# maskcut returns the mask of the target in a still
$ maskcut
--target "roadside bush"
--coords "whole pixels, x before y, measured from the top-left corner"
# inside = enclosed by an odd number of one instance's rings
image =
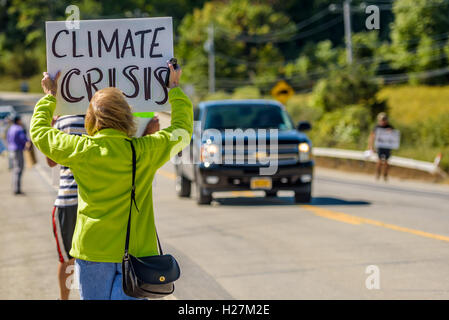
[[[236,88],[232,95],[232,99],[260,99],[262,96],[259,89],[257,87],[249,86],[246,86],[242,87]]]
[[[373,73],[359,66],[355,66],[340,70],[335,70],[331,72],[329,76],[325,79],[320,80],[314,88],[311,102],[313,106],[323,108],[326,112],[336,110],[351,105],[357,104],[366,106],[370,110],[372,115],[378,112],[382,109],[386,107],[382,102],[377,100],[376,95],[380,88],[379,84],[373,81]]]
[[[43,55],[38,49],[32,50],[24,50],[20,48],[16,48],[13,52],[5,52],[2,56],[1,62],[2,66],[1,68],[4,74],[14,77],[23,78],[27,78],[37,74],[42,71],[42,62],[39,56]],[[45,56],[44,52],[43,56]]]
[[[403,125],[402,123],[396,127],[401,131],[401,149],[398,150],[398,154],[406,156],[410,153],[409,149],[413,150],[411,157],[418,159],[429,161],[433,161],[437,154],[441,152],[443,157],[440,165],[444,170],[449,171],[449,114],[441,114],[439,118],[429,118],[418,121],[412,124]]]
[[[442,155],[442,159],[440,163],[440,166],[444,171],[449,172],[449,146],[447,146],[441,150]]]
[[[223,100],[230,99],[231,97],[231,95],[223,91],[217,91],[217,92],[206,95],[202,100]]]
[[[314,122],[318,120],[322,115],[324,111],[321,107],[313,106],[310,103],[310,95],[306,94],[299,95],[295,95],[290,98],[286,104],[286,108],[293,121],[296,123],[299,121],[305,121]]]
[[[325,113],[320,120],[314,123],[310,135],[315,146],[349,148],[366,148],[367,140],[372,123],[370,112],[365,106],[359,105],[350,105],[345,108],[341,108],[331,112]]]
[[[36,93],[42,93],[41,82],[42,77],[42,73],[33,76],[25,79],[8,76],[0,76],[0,91],[11,92],[17,92],[21,91],[21,85],[24,81],[29,85],[29,92]]]
[[[202,100],[216,100],[239,99],[261,99],[262,95],[258,88],[253,86],[246,86],[235,89],[233,93],[231,94],[221,90],[211,94],[207,94]]]

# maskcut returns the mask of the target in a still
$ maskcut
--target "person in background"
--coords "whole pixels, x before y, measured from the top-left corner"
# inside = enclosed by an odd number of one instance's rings
[[[0,119],[0,156],[3,152],[3,151],[7,150],[6,141],[7,139],[6,134],[7,136],[7,131],[9,128],[9,121],[8,117],[3,118],[5,119]]]
[[[8,149],[7,134],[7,133],[12,125],[14,116],[12,118],[9,116],[5,118],[4,123],[4,129],[2,133],[2,139],[4,140],[6,149]],[[13,168],[13,164],[12,157],[10,152],[8,152],[8,169],[10,172]]]
[[[59,283],[60,293],[60,300],[69,300],[70,290],[67,283],[69,277],[73,277],[74,265],[74,259],[69,253],[72,244],[72,240],[76,222],[78,202],[77,189],[77,184],[69,167],[61,166],[59,184],[58,195],[54,203],[52,214],[53,233],[55,238],[59,261],[57,274]],[[87,133],[84,127],[85,115],[66,115],[59,117],[55,117],[52,122],[52,126],[68,134],[79,136]],[[47,157],[47,163],[50,167],[54,167],[59,164]]]
[[[193,130],[193,107],[191,101],[178,86],[182,69],[175,70],[169,63],[170,75],[168,96],[172,109],[170,126],[153,134],[137,138],[133,137],[136,130],[131,108],[120,90],[116,88],[107,88],[97,91],[90,101],[85,120],[85,127],[88,135],[78,136],[70,135],[51,127],[51,120],[56,104],[57,81],[60,73],[53,79],[46,72],[41,84],[46,95],[36,104],[30,127],[30,135],[37,148],[54,161],[70,168],[78,185],[78,206],[77,219],[70,253],[75,259],[75,268],[78,276],[81,299],[134,299],[125,294],[122,287],[121,263],[123,258],[130,206],[130,193],[132,189],[132,161],[131,142],[135,149],[137,162],[136,177],[136,205],[132,207],[131,216],[129,253],[137,257],[159,254],[154,219],[152,189],[152,181],[157,170],[175,154],[189,144]],[[185,138],[179,136],[180,131],[187,133]]]
[[[388,168],[389,170],[388,160],[391,155],[391,149],[381,148],[374,150],[374,146],[376,137],[376,129],[387,129],[394,130],[393,126],[389,124],[389,120],[387,114],[384,112],[380,112],[377,117],[377,124],[370,133],[368,145],[369,150],[377,152],[378,156],[378,161],[376,165],[376,179],[380,179],[381,175],[383,175],[385,181],[389,180],[388,179]]]
[[[7,132],[7,137],[8,151],[12,161],[12,168],[13,172],[12,177],[12,186],[14,195],[23,195],[21,187],[21,183],[22,175],[24,167],[24,158],[23,151],[30,148],[31,144],[27,136],[22,123],[21,117],[18,115],[13,118],[13,124],[9,128]]]

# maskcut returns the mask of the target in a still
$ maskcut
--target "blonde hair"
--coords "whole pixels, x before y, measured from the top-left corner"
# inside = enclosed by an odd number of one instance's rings
[[[123,94],[119,89],[112,87],[99,90],[95,93],[90,102],[85,119],[85,127],[88,134],[93,135],[100,130],[110,128],[124,132],[130,137],[134,135],[136,131],[136,125],[133,118],[132,111]]]
[[[384,112],[380,112],[377,116],[377,120],[380,121],[388,121],[388,117],[386,113]]]

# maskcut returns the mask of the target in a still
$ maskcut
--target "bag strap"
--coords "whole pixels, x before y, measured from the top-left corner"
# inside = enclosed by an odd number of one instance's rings
[[[126,141],[130,142],[131,147],[132,151],[132,186],[130,204],[129,216],[127,226],[127,230],[125,244],[125,253],[126,257],[128,254],[130,233],[131,217],[133,202],[138,212],[140,212],[137,206],[135,195],[136,186],[135,186],[136,164],[136,155],[135,148],[131,140],[126,139]],[[161,246],[157,231],[155,226],[157,240],[159,249],[160,255],[163,255],[162,247]]]

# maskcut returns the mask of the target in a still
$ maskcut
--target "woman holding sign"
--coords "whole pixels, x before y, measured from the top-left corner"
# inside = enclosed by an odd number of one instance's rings
[[[189,143],[193,129],[193,115],[191,102],[178,86],[181,70],[176,70],[169,64],[170,71],[169,86],[169,100],[172,110],[171,126],[156,133],[138,138],[132,138],[136,131],[131,109],[121,91],[115,88],[107,88],[97,91],[91,100],[86,115],[85,125],[88,135],[79,136],[69,135],[50,126],[56,103],[57,81],[59,73],[54,81],[46,72],[42,81],[42,87],[46,95],[36,105],[31,122],[30,132],[32,141],[46,156],[58,163],[70,168],[77,182],[79,194],[77,220],[70,253],[76,260],[75,264],[79,278],[81,299],[131,299],[123,293],[122,285],[121,266],[130,207],[129,198],[131,188],[132,156],[129,140],[134,144],[137,162],[135,198],[139,213],[134,206],[131,215],[129,252],[136,257],[158,255],[157,238],[154,221],[152,194],[152,181],[157,169]]]
[[[391,155],[391,149],[385,148],[377,147],[378,161],[376,167],[376,179],[378,180],[383,172],[384,181],[388,181],[388,171],[389,167],[388,160]],[[374,153],[375,146],[376,134],[378,134],[378,129],[383,130],[394,130],[393,126],[389,122],[387,114],[384,112],[382,112],[377,115],[377,125],[373,129],[370,134],[369,138],[368,147]]]

